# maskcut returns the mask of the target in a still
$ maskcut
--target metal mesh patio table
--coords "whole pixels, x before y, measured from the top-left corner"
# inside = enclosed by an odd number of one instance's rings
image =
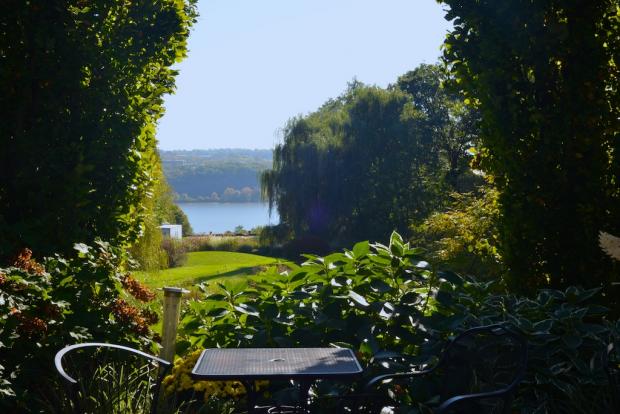
[[[319,379],[347,379],[362,373],[362,369],[352,350],[341,348],[241,348],[239,349],[205,349],[202,353],[192,371],[192,375],[195,379],[214,380],[238,380],[244,383],[248,394],[248,410],[253,413],[257,396],[253,386],[253,380],[287,379],[299,381],[300,387],[300,396],[302,408],[306,405],[308,392],[312,381]]]

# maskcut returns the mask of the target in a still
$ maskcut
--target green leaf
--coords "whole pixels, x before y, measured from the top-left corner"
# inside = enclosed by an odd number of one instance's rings
[[[235,306],[233,306],[235,310],[244,314],[245,314],[258,317],[259,316],[259,312],[253,307],[247,304],[243,303]]]
[[[533,330],[537,332],[534,333],[548,333],[551,328],[553,325],[554,321],[551,319],[547,319],[533,324]]]
[[[298,300],[302,300],[307,299],[312,297],[312,295],[307,292],[298,290],[297,290],[290,293],[289,296],[292,299]]]
[[[225,316],[231,312],[227,309],[219,307],[217,307],[207,312],[207,316],[212,317],[217,319]]]
[[[456,273],[449,271],[440,271],[436,273],[440,280],[442,279],[453,284],[457,286],[462,286],[464,282],[461,276]]]
[[[388,284],[382,280],[376,278],[371,280],[370,285],[371,289],[375,292],[383,294],[384,293],[391,291],[393,288]]]
[[[355,244],[353,248],[353,252],[356,258],[361,258],[365,256],[370,252],[370,248],[369,241],[363,241]]]
[[[369,304],[365,298],[359,294],[352,290],[350,290],[348,294],[348,297],[354,301],[356,303],[363,307],[367,307],[370,305]]]
[[[583,343],[583,339],[581,337],[574,335],[568,334],[562,337],[562,339],[563,343],[568,347],[572,349],[576,349],[577,348]]]
[[[226,296],[222,294],[210,294],[212,295],[207,295],[205,298],[205,300],[214,301],[224,301],[226,300]]]

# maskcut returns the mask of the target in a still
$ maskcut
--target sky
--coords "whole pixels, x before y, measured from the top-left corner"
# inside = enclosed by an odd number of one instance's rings
[[[450,24],[444,20],[442,7],[432,0],[199,0],[198,5],[200,16],[190,35],[188,57],[177,66],[176,93],[165,97],[166,112],[158,126],[158,147],[165,150],[182,149],[241,148],[268,149],[282,141],[280,131],[289,118],[314,111],[328,99],[340,95],[352,79],[384,87],[396,80],[398,76],[423,63],[435,63],[441,54],[440,47]]]

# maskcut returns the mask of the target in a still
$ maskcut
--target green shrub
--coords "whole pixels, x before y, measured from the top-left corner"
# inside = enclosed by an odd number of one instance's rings
[[[453,201],[451,208],[447,211],[435,212],[425,219],[422,224],[413,228],[414,238],[421,245],[426,247],[431,254],[431,258],[438,263],[454,271],[468,274],[475,273],[476,277],[486,279],[498,279],[506,273],[498,249],[498,236],[497,223],[499,218],[498,191],[491,187],[481,187],[477,193],[460,194],[456,193],[451,194]]]
[[[449,337],[469,327],[498,322],[512,322],[527,335],[531,349],[528,376],[520,387],[515,405],[522,413],[543,412],[604,412],[609,406],[610,389],[601,365],[597,363],[611,336],[618,334],[619,326],[605,319],[608,309],[588,303],[597,293],[596,289],[587,291],[572,287],[564,291],[544,290],[534,300],[504,293],[494,282],[477,282],[450,272],[436,271],[420,257],[421,249],[413,248],[394,232],[389,245],[358,243],[350,250],[321,257],[306,255],[308,261],[298,268],[279,274],[274,270],[252,277],[247,289],[230,288],[218,283],[218,291],[204,287],[204,298],[188,302],[181,321],[179,351],[203,347],[297,347],[338,345],[353,348],[366,368],[367,378],[386,369],[372,361],[385,351],[412,356],[417,363],[433,360]],[[336,393],[344,391],[334,386],[321,392]]]
[[[125,344],[140,348],[147,348],[153,345],[154,334],[149,327],[156,316],[146,309],[142,310],[129,304],[125,299],[132,295],[132,302],[153,300],[154,294],[143,287],[128,274],[125,265],[127,261],[123,250],[115,248],[98,240],[93,247],[80,244],[76,245],[77,256],[69,259],[58,256],[46,259],[43,265],[32,260],[30,251],[24,250],[12,266],[0,269],[0,365],[0,412],[49,412],[55,410],[61,402],[58,397],[59,386],[53,364],[54,354],[63,347],[76,342],[97,341]]]

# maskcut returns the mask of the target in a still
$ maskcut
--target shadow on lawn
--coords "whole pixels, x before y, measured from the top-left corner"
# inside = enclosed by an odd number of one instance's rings
[[[207,281],[215,279],[237,276],[246,276],[253,275],[257,273],[262,269],[260,267],[252,266],[245,267],[239,268],[226,272],[211,275],[199,277],[194,278],[191,282],[191,284],[196,284]]]

